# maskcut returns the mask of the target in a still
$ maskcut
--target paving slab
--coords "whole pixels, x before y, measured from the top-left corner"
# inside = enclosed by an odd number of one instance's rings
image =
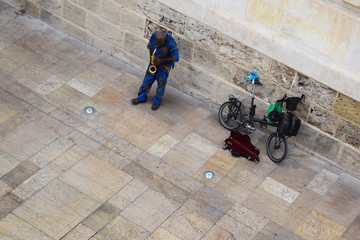
[[[6,121],[10,118],[14,116],[14,115],[18,112],[8,106],[4,104],[0,104],[0,110],[2,114],[1,115],[0,120],[0,124]]]
[[[346,228],[334,222],[320,214],[314,211],[312,211],[307,217],[303,223],[299,226],[295,232],[298,235],[304,238],[309,240],[312,239],[339,239],[340,237],[344,232]]]
[[[175,212],[179,205],[178,203],[174,202],[169,199],[164,195],[152,189],[149,189],[119,214],[128,219],[147,230],[147,231],[152,232],[160,225],[171,215]]]
[[[79,224],[61,239],[64,240],[70,240],[74,239],[81,240],[87,240],[91,238],[96,232],[87,227],[82,224]]]
[[[269,222],[263,229],[259,234],[258,233],[254,239],[258,240],[273,239],[287,239],[302,240],[303,238],[297,235],[292,232],[288,231],[280,226],[273,222]]]
[[[22,162],[26,160],[31,157],[58,137],[58,135],[52,130],[47,128],[40,124],[36,122],[31,122],[23,127],[0,143],[0,150],[5,152],[9,154],[14,157],[18,160]],[[21,151],[18,150],[21,149]]]
[[[13,169],[20,164],[20,162],[13,158],[9,155],[1,151],[0,152],[0,164],[1,162],[0,175],[1,177],[9,172]]]
[[[23,201],[15,195],[11,193],[8,193],[6,194],[0,198],[0,218],[4,217],[14,209],[18,207]]]
[[[164,229],[173,234],[181,239],[187,239],[185,240],[195,239],[199,239],[213,226],[212,222],[201,216],[197,213],[186,208],[187,207],[182,207],[173,215],[162,225]]]
[[[103,204],[86,218],[82,222],[83,225],[89,228],[94,231],[94,233],[98,231],[108,223],[119,214],[122,209],[120,209],[110,203],[107,202]]]
[[[0,220],[0,233],[4,238],[15,239],[33,239],[46,240],[50,240],[53,238],[51,238],[36,228],[20,218],[12,214],[9,214]]]
[[[63,236],[84,219],[84,218],[97,209],[100,204],[93,199],[80,192],[80,191],[60,180],[55,180],[29,199],[23,204],[15,209],[13,213],[30,224],[53,238],[59,238]]]
[[[163,239],[174,240],[181,240],[177,236],[170,233],[162,228],[159,228],[153,232],[147,239],[152,240],[159,240]]]
[[[28,161],[26,161],[18,165],[6,174],[5,175],[1,177],[1,180],[11,187],[14,188],[21,184],[24,181],[40,170],[40,168],[34,164]]]
[[[35,193],[40,190],[44,187],[49,183],[59,176],[59,173],[53,170],[49,167],[44,167],[23,182],[18,186],[11,191],[14,195],[18,196],[20,199],[25,200],[30,197]]]
[[[118,216],[115,218],[108,224],[97,233],[95,234],[93,238],[89,238],[92,240],[101,239],[125,239],[142,240],[146,239],[149,235],[150,233],[144,229],[145,228],[140,227],[132,222],[121,216]]]

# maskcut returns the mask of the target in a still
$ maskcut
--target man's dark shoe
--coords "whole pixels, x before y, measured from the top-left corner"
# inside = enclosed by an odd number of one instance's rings
[[[136,105],[140,103],[144,103],[144,101],[140,101],[140,99],[138,98],[133,99],[131,100],[132,104]]]
[[[156,110],[160,107],[160,105],[155,103],[154,102],[151,108],[151,109],[155,111]]]

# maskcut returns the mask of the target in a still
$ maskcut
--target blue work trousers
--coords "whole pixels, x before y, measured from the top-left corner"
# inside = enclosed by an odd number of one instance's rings
[[[153,83],[155,82],[155,79],[158,83],[158,85],[156,90],[156,94],[154,98],[154,103],[160,105],[163,97],[168,76],[169,76],[170,67],[164,66],[157,66],[157,71],[153,74],[152,75],[149,71],[149,66],[148,68],[142,84],[140,87],[138,94],[138,97],[141,102],[146,102],[147,100],[147,95],[149,92]]]

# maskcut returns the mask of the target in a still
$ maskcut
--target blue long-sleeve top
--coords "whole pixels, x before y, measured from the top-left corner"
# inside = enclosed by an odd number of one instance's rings
[[[161,46],[156,46],[155,35],[157,31],[155,31],[151,36],[148,43],[147,47],[150,51],[152,54],[156,48],[155,56],[156,58],[160,58],[160,59],[173,57],[174,61],[170,62],[163,64],[168,67],[174,68],[174,63],[179,61],[179,52],[177,46],[177,45],[174,39],[169,33],[165,33],[167,37],[167,39],[165,43]]]

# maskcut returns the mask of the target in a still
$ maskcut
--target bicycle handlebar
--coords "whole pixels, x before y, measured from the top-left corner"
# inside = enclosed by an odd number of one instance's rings
[[[276,101],[277,102],[282,102],[286,101],[287,96],[285,93],[284,97]]]

